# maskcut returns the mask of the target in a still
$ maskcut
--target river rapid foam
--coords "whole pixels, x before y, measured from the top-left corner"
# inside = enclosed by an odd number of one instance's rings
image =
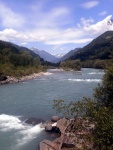
[[[21,117],[17,116],[13,116],[5,114],[1,114],[0,117],[0,131],[3,132],[11,132],[16,133],[13,135],[17,135],[15,137],[15,143],[16,143],[15,147],[18,146],[20,146],[27,143],[37,137],[37,136],[40,132],[44,130],[44,129],[39,126],[42,124],[35,125],[37,126],[32,126],[27,124],[23,121],[20,120]]]

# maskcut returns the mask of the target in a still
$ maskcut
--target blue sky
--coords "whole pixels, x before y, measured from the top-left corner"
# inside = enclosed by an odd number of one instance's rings
[[[19,45],[24,46],[29,48],[34,47],[38,48],[40,50],[45,50],[52,54],[65,53],[75,48],[79,47],[83,47],[95,38],[106,31],[113,30],[113,25],[107,25],[108,20],[113,19],[113,0],[0,0],[0,39],[3,40],[12,42]]]

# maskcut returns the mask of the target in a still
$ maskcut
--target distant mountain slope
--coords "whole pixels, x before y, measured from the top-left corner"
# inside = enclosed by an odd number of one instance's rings
[[[1,51],[1,54],[3,49],[7,49],[7,52],[11,53],[10,52],[17,54],[20,54],[24,52],[26,52],[32,56],[33,57],[39,57],[40,59],[40,56],[34,52],[29,49],[25,47],[19,46],[13,43],[0,40],[0,53]]]
[[[11,43],[13,46],[19,50],[19,52],[26,51],[30,53],[33,57],[39,57],[41,60],[41,57],[37,54],[31,50],[26,47],[16,45],[16,44]]]
[[[80,48],[75,48],[75,49],[70,51],[64,55],[64,56],[60,58],[60,61],[63,61],[67,59],[73,55],[76,51],[82,49]]]
[[[59,61],[59,58],[58,58],[47,52],[43,50],[39,50],[35,48],[31,48],[32,52],[33,51],[46,61],[56,63]]]
[[[63,61],[67,59],[71,56],[78,50],[81,48],[77,48],[75,49],[70,51],[64,55],[60,57],[58,57],[56,57],[56,56],[49,53],[43,50],[39,50],[35,48],[31,48],[31,50],[37,54],[46,61],[54,63],[59,63],[57,62]],[[59,56],[60,54],[59,55],[57,54]]]
[[[90,43],[84,47],[74,53],[73,56],[72,56],[68,59],[71,60],[80,59],[81,61],[92,60],[99,59],[103,60],[105,59],[109,59],[109,58],[111,54],[112,51],[113,53],[113,31],[108,31],[104,33],[95,39]]]

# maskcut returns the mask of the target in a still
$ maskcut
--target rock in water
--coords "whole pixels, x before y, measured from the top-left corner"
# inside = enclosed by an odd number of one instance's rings
[[[0,81],[6,81],[7,79],[7,77],[2,75],[1,77],[0,75]]]
[[[49,124],[45,126],[45,130],[49,132],[52,131],[52,126],[53,125]]]
[[[29,118],[24,122],[26,123],[34,125],[36,125],[42,122],[45,122],[41,119],[32,117],[30,118]]]
[[[52,116],[51,121],[53,122],[57,122],[60,118],[57,116]]]

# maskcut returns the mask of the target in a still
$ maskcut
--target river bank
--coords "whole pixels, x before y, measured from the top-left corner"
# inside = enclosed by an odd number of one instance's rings
[[[21,82],[29,80],[34,79],[43,75],[49,75],[52,73],[44,72],[38,72],[40,73],[35,73],[25,76],[23,76],[18,78],[11,76],[7,76],[6,78],[8,79],[1,81],[0,80],[0,85],[6,84],[15,83]]]
[[[79,117],[74,118],[76,119],[72,119],[60,118],[57,120],[53,121],[53,123],[46,124],[45,129],[46,131],[51,132],[59,131],[60,135],[60,136],[56,138],[56,139],[52,141],[44,139],[44,140],[40,142],[39,146],[39,150],[73,150],[74,148],[80,150],[84,149],[85,147],[88,150],[92,150],[93,148],[93,142],[91,141],[92,133],[93,132],[95,128],[95,124],[90,122],[88,119],[89,118],[84,119]],[[56,118],[58,116],[52,116]]]

